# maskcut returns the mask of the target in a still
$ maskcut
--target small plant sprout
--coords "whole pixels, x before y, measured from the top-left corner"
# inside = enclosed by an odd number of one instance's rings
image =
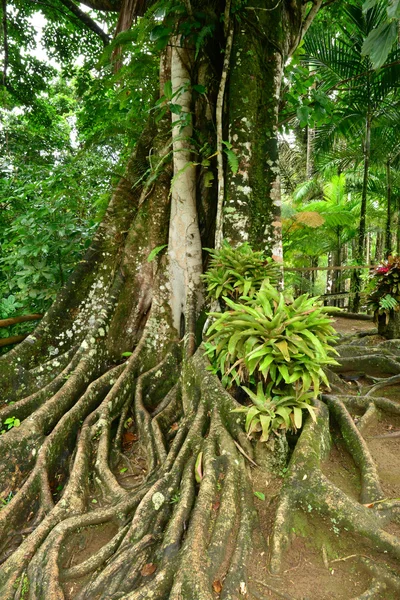
[[[2,434],[6,433],[6,431],[10,430],[15,427],[15,429],[19,427],[21,423],[19,419],[14,416],[12,417],[8,417],[3,423],[3,427],[0,432]]]

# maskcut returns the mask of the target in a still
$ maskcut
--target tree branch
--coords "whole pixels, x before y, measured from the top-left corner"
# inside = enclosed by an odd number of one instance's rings
[[[303,22],[301,33],[301,38],[299,39],[303,39],[311,24],[322,5],[322,0],[314,0],[313,5],[307,15]]]
[[[114,12],[118,12],[121,8],[122,4],[122,0],[81,0],[81,4],[83,4],[92,9],[101,11]]]
[[[3,85],[6,86],[7,74],[8,65],[9,59],[8,38],[7,17],[7,0],[2,0],[2,15],[3,37],[3,47],[4,51],[3,66]]]
[[[223,239],[223,206],[225,191],[225,186],[222,143],[223,139],[223,133],[222,124],[224,97],[226,82],[230,61],[234,31],[234,27],[229,15],[230,5],[228,1],[229,10],[225,15],[225,25],[227,37],[226,44],[224,61],[219,88],[218,93],[216,108],[217,136],[217,153],[218,175],[218,194],[215,239],[215,246],[217,249],[221,248]]]
[[[60,0],[61,3],[71,12],[89,29],[101,38],[105,46],[111,42],[110,38],[90,16],[79,8],[72,0]]]

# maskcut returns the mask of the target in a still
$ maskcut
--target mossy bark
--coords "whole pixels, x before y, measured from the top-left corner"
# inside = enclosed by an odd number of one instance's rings
[[[228,140],[239,162],[237,173],[227,168],[227,181],[224,211],[224,236],[234,245],[248,240],[255,249],[265,249],[278,260],[282,260],[281,225],[280,210],[281,205],[277,135],[281,85],[284,64],[290,53],[293,39],[301,27],[301,8],[293,3],[290,20],[287,19],[287,8],[284,3],[268,3],[255,1],[244,14],[234,31],[229,81],[227,89],[228,101]]]
[[[234,411],[239,405],[210,371],[202,351],[183,341],[174,316],[168,252],[158,254],[154,261],[147,262],[152,248],[170,242],[167,236],[171,214],[170,186],[173,168],[169,155],[171,125],[168,116],[157,125],[150,122],[132,158],[91,247],[52,308],[34,334],[0,360],[0,381],[3,393],[0,420],[15,416],[22,423],[0,435],[0,496],[5,502],[0,511],[0,597],[4,600],[22,600],[29,585],[29,600],[73,600],[214,599],[218,591],[221,600],[236,600],[251,595],[254,586],[248,575],[254,535],[262,526],[254,504],[253,469],[265,482],[273,469],[287,469],[286,480],[276,504],[272,537],[264,547],[267,570],[280,571],[294,508],[306,514],[310,507],[373,542],[373,546],[399,560],[400,540],[383,529],[398,514],[396,501],[381,511],[347,497],[321,473],[321,459],[330,451],[329,414],[338,422],[362,476],[363,501],[380,499],[379,482],[367,449],[352,422],[346,397],[316,403],[317,422],[307,421],[287,466],[288,444],[279,442],[275,464],[245,435],[243,417]],[[279,205],[277,192],[276,115],[282,64],[297,38],[303,15],[301,4],[259,3],[244,10],[235,27],[234,51],[229,79],[229,108],[225,125],[239,160],[238,174],[227,174],[227,206],[236,210],[254,246],[272,248],[277,238]],[[212,141],[212,115],[222,60],[216,59],[217,77],[205,72],[206,53],[190,72],[195,82],[210,81],[210,95],[191,101],[197,125],[205,114],[206,121],[191,134]],[[199,228],[206,240],[216,201],[216,188],[206,188],[206,166],[201,166],[195,186],[189,185],[191,206],[200,208]],[[74,537],[98,525],[109,531],[109,539],[86,556],[75,559]],[[150,147],[154,161],[162,161],[158,178],[132,195],[132,183],[147,170]],[[372,355],[380,369],[400,370],[394,348],[384,346]],[[394,402],[365,396],[356,399],[366,411],[396,411]],[[226,210],[226,234],[235,242],[242,241],[240,229]],[[195,323],[200,307],[192,303],[186,323]],[[387,588],[396,589],[396,576],[386,568]],[[189,285],[197,283],[197,275],[185,268]],[[199,243],[191,259],[201,262]],[[176,198],[175,212],[188,198]],[[189,253],[193,248],[182,235],[183,245]],[[251,185],[251,194],[245,195],[240,186]],[[344,370],[351,359],[347,356],[342,361]]]
[[[388,339],[400,339],[400,312],[396,311],[391,311],[388,315],[384,314],[378,315],[377,319],[378,325],[378,334]]]

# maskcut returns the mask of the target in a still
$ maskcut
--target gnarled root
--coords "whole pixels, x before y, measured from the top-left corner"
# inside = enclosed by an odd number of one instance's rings
[[[182,363],[178,344],[171,344],[160,363],[148,362],[146,328],[141,341],[127,361],[92,377],[91,383],[74,392],[61,408],[58,420],[46,416],[71,380],[75,382],[82,360],[62,366],[69,377],[49,388],[32,415],[38,414],[37,437],[29,436],[30,447],[37,450],[24,468],[16,496],[0,512],[1,540],[0,596],[6,600],[25,599],[29,585],[29,599],[124,600],[193,598],[204,600],[220,599],[267,598],[270,592],[283,599],[296,597],[272,577],[283,577],[282,565],[293,536],[295,513],[326,519],[344,537],[357,536],[366,547],[353,556],[358,569],[369,572],[366,588],[357,598],[388,598],[399,591],[399,581],[395,566],[400,557],[400,539],[388,530],[390,523],[399,521],[400,503],[385,498],[377,469],[362,431],[380,411],[400,414],[399,405],[389,398],[348,394],[327,395],[315,403],[316,421],[308,419],[293,451],[280,494],[266,556],[269,575],[260,583],[248,575],[256,533],[262,526],[254,506],[251,471],[255,465],[254,446],[243,433],[243,422],[233,410],[238,405],[209,371],[201,350]],[[330,420],[335,422],[360,474],[361,490],[358,500],[349,496],[323,474],[322,462],[329,454],[331,445]],[[74,551],[74,539],[88,539],[90,531],[103,531],[101,542],[86,551]],[[135,478],[134,454],[141,446],[146,456],[147,472],[143,477]],[[19,445],[8,432],[1,441],[18,463]],[[139,440],[119,460],[128,433]],[[354,410],[363,413],[357,424],[353,417]],[[61,494],[53,485],[59,481],[64,485]],[[335,557],[325,557],[328,566],[335,564]],[[272,475],[260,465],[257,472]]]

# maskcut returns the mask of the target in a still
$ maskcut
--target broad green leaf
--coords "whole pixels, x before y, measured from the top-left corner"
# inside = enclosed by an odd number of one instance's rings
[[[280,351],[284,357],[286,361],[290,362],[290,358],[288,348],[287,342],[284,340],[280,341],[275,344],[277,348],[279,348]]]
[[[246,432],[248,432],[250,428],[251,423],[254,417],[255,417],[260,413],[259,409],[255,406],[253,406],[249,408],[246,418],[245,426]]]
[[[271,416],[260,413],[259,417],[262,429],[262,434],[259,441],[263,442],[268,440],[270,432],[271,418]]]
[[[371,31],[365,40],[362,47],[362,54],[365,56],[369,55],[374,68],[374,69],[378,69],[384,64],[393,45],[397,38],[397,24],[396,20],[391,22],[386,22],[382,23],[376,28]]]

